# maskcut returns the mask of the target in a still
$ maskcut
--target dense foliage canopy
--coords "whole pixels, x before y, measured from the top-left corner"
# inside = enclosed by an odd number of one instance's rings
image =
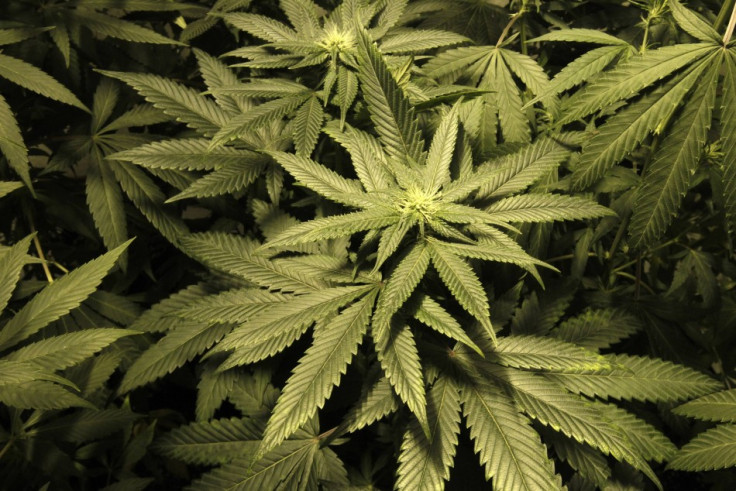
[[[188,0],[10,0],[0,3],[0,478],[5,489],[92,490],[190,489],[194,490],[445,489],[732,489],[736,478],[736,44],[736,0]]]

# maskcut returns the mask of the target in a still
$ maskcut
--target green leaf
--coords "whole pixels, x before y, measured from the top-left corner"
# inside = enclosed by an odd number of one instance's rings
[[[177,120],[182,122],[206,135],[215,135],[230,119],[225,113],[215,102],[201,95],[193,89],[156,75],[117,72],[100,70],[100,74],[121,80],[132,87],[149,102],[162,111]]]
[[[113,267],[116,261],[129,244],[129,241],[109,252],[83,265],[47,286],[27,303],[16,315],[7,322],[0,332],[0,349],[5,349],[14,345],[30,336],[53,321],[59,318],[78,306],[92,293],[96,290],[101,281]]]
[[[485,292],[478,278],[466,261],[452,253],[442,246],[441,242],[431,239],[428,244],[433,264],[443,281],[457,301],[472,315],[479,321],[485,330],[487,336],[495,343],[495,332],[491,324],[488,300]]]
[[[174,429],[155,441],[153,448],[156,452],[166,457],[197,465],[214,465],[229,462],[237,458],[250,455],[257,449],[263,428],[262,423],[258,420],[247,418],[231,418],[229,419],[219,419],[207,422],[191,423]]]
[[[692,471],[704,471],[736,466],[736,425],[719,425],[700,434],[684,446],[680,450],[668,464],[669,469]]]
[[[233,114],[237,114],[250,107],[250,103],[237,95],[223,94],[218,93],[217,89],[238,84],[239,80],[235,73],[219,60],[203,51],[198,49],[192,49],[195,55],[203,78],[205,83],[219,105],[225,110]]]
[[[722,147],[724,155],[722,161],[724,207],[726,214],[726,226],[732,237],[736,230],[736,111],[730,110],[736,106],[736,55],[732,52],[728,52],[724,61],[721,106],[721,121],[722,129],[721,133],[723,140]]]
[[[108,250],[113,249],[126,241],[128,236],[122,192],[113,172],[96,146],[90,159],[85,183],[86,197],[87,204],[94,220],[95,225],[101,236]],[[127,255],[125,252],[120,259],[123,269],[127,264]]]
[[[450,166],[453,156],[458,132],[457,105],[455,105],[443,118],[432,140],[427,158],[426,169],[426,177],[424,187],[425,192],[430,195],[435,194],[444,184],[449,183],[451,179],[450,172]]]
[[[718,32],[707,22],[696,13],[686,8],[677,0],[671,0],[668,5],[677,24],[690,35],[698,39],[707,43],[711,43],[722,44],[722,39]]]
[[[292,297],[283,294],[270,292],[255,288],[245,288],[232,290],[190,301],[187,305],[182,306],[174,313],[183,319],[223,323],[243,323],[264,311],[273,308],[278,304],[289,301]]]
[[[390,156],[403,163],[422,162],[423,144],[413,109],[408,99],[391,74],[385,61],[380,53],[365,31],[358,30],[358,47],[359,77],[365,100],[373,122],[382,142]]]
[[[51,371],[64,369],[77,364],[118,340],[124,337],[137,334],[137,332],[125,329],[101,328],[96,328],[58,335],[41,340],[25,346],[7,355],[3,360],[16,360],[26,362],[31,362],[43,368]]]
[[[391,384],[387,378],[382,377],[366,392],[346,416],[341,426],[348,433],[354,432],[367,426],[389,414],[395,412],[399,407],[399,400],[394,392]]]
[[[619,310],[611,309],[596,310],[588,311],[575,317],[564,320],[554,332],[556,337],[565,341],[579,345],[589,349],[604,349],[628,337],[641,329],[641,321],[635,316]]]
[[[500,338],[493,352],[488,354],[488,359],[503,366],[552,372],[602,372],[610,370],[611,366],[605,357],[575,345],[558,341],[550,338],[520,335],[516,335]]]
[[[426,408],[426,399],[424,381],[419,356],[413,334],[408,326],[402,323],[395,322],[390,324],[372,324],[372,335],[380,363],[391,385],[402,400],[416,417],[425,433],[429,433]]]
[[[494,52],[490,62],[488,70],[484,78],[486,82],[480,85],[479,88],[493,90],[493,96],[497,105],[501,131],[505,142],[527,142],[531,140],[528,120],[522,109],[523,104],[518,89],[511,72],[498,48]]]
[[[0,387],[0,402],[6,405],[19,409],[35,409],[44,410],[63,409],[71,407],[93,407],[89,402],[56,384],[49,382],[37,380],[15,385],[8,385]]]
[[[555,374],[545,376],[561,384],[571,391],[593,397],[624,399],[628,400],[632,399],[656,402],[673,401],[700,396],[713,392],[719,388],[718,382],[692,369],[657,359],[618,354],[619,355],[604,355],[614,367],[621,366],[607,373]]]
[[[438,332],[452,339],[464,344],[483,356],[481,348],[477,346],[462,328],[458,322],[438,303],[433,299],[426,295],[422,295],[421,299],[414,313],[414,317],[421,322]]]
[[[323,110],[322,105],[317,97],[311,97],[297,112],[294,118],[294,142],[296,153],[303,156],[308,157],[312,152],[316,145],[325,115]]]
[[[34,28],[20,27],[18,28],[10,28],[0,29],[0,46],[16,43],[36,36],[42,33],[54,29],[49,27],[41,28]]]
[[[424,29],[406,28],[391,30],[389,34],[381,39],[380,46],[380,52],[387,54],[407,54],[420,52],[439,47],[464,43],[470,40],[464,36],[448,31],[433,29]]]
[[[16,119],[5,99],[0,95],[0,150],[5,156],[10,166],[21,178],[26,186],[32,189],[29,169],[28,154],[28,150],[25,144]]]
[[[109,123],[99,131],[100,134],[115,131],[120,129],[138,126],[146,126],[153,125],[168,121],[171,119],[169,116],[156,107],[144,104],[134,106],[134,107]]]
[[[412,247],[403,257],[397,266],[392,272],[381,292],[376,308],[374,323],[383,326],[387,329],[393,316],[407,300],[419,284],[427,271],[430,259],[430,251],[424,240],[415,243]]]
[[[701,62],[683,76],[676,78],[610,118],[584,146],[581,158],[575,167],[574,182],[578,188],[583,188],[592,184],[603,176],[605,172],[631,152],[652,132],[661,132],[665,123],[669,121],[677,107],[686,95],[697,82],[702,73],[708,66],[708,62]]]
[[[374,293],[366,296],[343,311],[329,322],[315,329],[313,342],[299,362],[285,386],[266,427],[259,452],[266,452],[278,445],[311,419],[324,404],[339,381],[362,340],[369,322],[376,294]]]
[[[83,409],[68,415],[54,419],[31,430],[30,433],[32,437],[65,441],[77,443],[83,443],[103,438],[126,427],[142,416],[127,409],[103,409],[87,410]]]
[[[411,420],[405,432],[398,458],[399,464],[396,485],[397,489],[442,489],[449,478],[456,451],[460,429],[460,396],[457,385],[448,377],[440,377],[427,395],[427,415],[430,434],[428,438],[417,421]]]
[[[74,106],[87,112],[91,111],[70,91],[53,78],[38,68],[19,59],[0,54],[0,75],[10,81],[39,94],[57,101]]]
[[[653,426],[643,420],[613,404],[594,403],[599,408],[606,418],[623,431],[635,450],[646,460],[651,460],[661,463],[670,460],[677,450],[677,447],[660,431]]]
[[[630,98],[646,87],[687,65],[692,64],[716,50],[713,46],[698,43],[667,46],[654,50],[648,51],[643,55],[634,57],[620,65],[565,101],[562,108],[564,114],[557,123],[563,124],[575,121],[621,100]]]
[[[722,391],[707,395],[686,403],[672,410],[674,413],[680,415],[707,421],[719,422],[736,423],[736,389]]]
[[[615,216],[615,212],[587,199],[553,194],[534,193],[505,198],[489,206],[485,209],[496,220],[504,222],[546,222],[556,220],[575,220],[611,216]]]
[[[387,170],[388,165],[379,142],[369,134],[353,128],[348,125],[343,132],[334,121],[325,126],[324,131],[328,134],[349,152],[357,175],[364,187],[368,192],[386,189],[390,186],[391,179]]]
[[[170,38],[161,35],[151,30],[127,21],[85,9],[77,9],[74,14],[83,24],[86,27],[97,34],[133,42],[157,44],[171,44],[181,46],[186,46],[185,44]]]
[[[15,244],[0,257],[0,312],[3,312],[7,306],[12,294],[15,289],[21,274],[23,266],[27,263],[28,259],[27,252],[33,236],[27,236]]]
[[[527,41],[528,43],[556,41],[590,43],[608,45],[629,45],[626,41],[612,35],[596,29],[578,28],[566,29],[555,30],[534,38]]]
[[[678,211],[683,197],[687,191],[700,159],[711,123],[712,110],[715,105],[720,63],[714,60],[709,70],[700,81],[692,96],[692,100],[688,102],[655,153],[642,180],[642,186],[638,192],[629,228],[632,246],[638,248],[645,247],[651,244],[663,234]]]
[[[539,434],[532,428],[528,419],[520,413],[514,403],[504,391],[486,381],[477,380],[475,384],[469,384],[461,389],[463,410],[475,451],[479,455],[481,464],[485,467],[486,480],[493,478],[493,488],[499,490],[562,490],[561,479],[554,473],[554,464],[547,456],[547,450],[540,440]]]
[[[239,29],[243,30],[256,37],[269,42],[287,42],[297,40],[297,33],[292,29],[277,21],[265,16],[253,14],[239,13],[231,13],[223,16],[224,20]]]

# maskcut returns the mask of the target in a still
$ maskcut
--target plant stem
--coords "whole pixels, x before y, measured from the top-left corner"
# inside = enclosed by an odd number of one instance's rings
[[[520,11],[513,14],[509,22],[504,28],[496,44],[496,48],[500,47],[502,43],[505,39],[509,32],[511,28],[515,23],[524,13],[524,7]]]
[[[9,438],[9,439],[0,452],[0,459],[2,459],[2,458],[12,445],[14,441],[14,439],[13,438]]]
[[[724,34],[723,43],[724,46],[728,44],[730,41],[736,26],[736,3],[734,3],[732,8],[731,15],[728,25]]]
[[[729,12],[736,6],[736,0],[726,0],[723,4],[713,25],[713,28],[717,31],[721,29],[725,22]]]
[[[48,263],[44,254],[35,226],[32,215],[26,206],[24,209],[28,222],[31,233],[34,233],[33,242],[37,253],[41,262],[42,267],[48,283],[53,283],[54,279],[48,266]]]

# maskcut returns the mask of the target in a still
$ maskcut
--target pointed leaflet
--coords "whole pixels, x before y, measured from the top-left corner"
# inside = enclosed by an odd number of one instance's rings
[[[99,439],[122,429],[142,416],[127,409],[95,409],[87,410],[83,409],[58,418],[49,418],[49,421],[30,430],[29,436],[46,440],[84,443]]]
[[[677,70],[713,52],[719,48],[699,43],[668,46],[647,52],[643,55],[634,57],[603,76],[565,101],[563,105],[563,115],[557,123],[563,124],[575,121],[618,101],[632,97],[640,91]]]
[[[685,74],[676,78],[635,102],[608,119],[604,125],[597,129],[596,133],[583,148],[581,159],[576,165],[573,179],[576,187],[583,188],[592,184],[602,177],[606,171],[634,150],[651,132],[661,132],[682,100],[697,82],[702,73],[708,66],[708,62],[700,62]]]
[[[330,122],[325,126],[324,131],[348,151],[357,175],[364,187],[368,192],[389,188],[391,180],[386,169],[388,165],[385,160],[384,152],[379,143],[374,137],[367,133],[347,125],[344,130],[340,130],[337,124]]]
[[[622,430],[635,450],[646,460],[652,460],[659,463],[669,460],[677,450],[676,446],[660,431],[648,423],[614,404],[606,404],[594,401],[595,406],[600,409],[607,419]]]
[[[721,37],[713,27],[694,12],[686,8],[677,0],[669,0],[668,5],[678,25],[690,35],[698,39],[707,43],[711,43],[722,44]]]
[[[270,292],[257,288],[242,288],[223,292],[215,295],[211,295],[198,299],[193,299],[186,305],[181,306],[174,314],[182,318],[193,320],[223,323],[242,323],[247,321],[265,310],[272,308],[276,304],[287,302],[292,297],[284,294]]]
[[[225,112],[212,100],[200,95],[197,91],[157,75],[106,71],[99,71],[104,75],[119,79],[132,87],[156,107],[171,116],[206,135],[213,135],[223,126],[227,123],[229,119]]]
[[[454,340],[462,343],[469,347],[482,356],[484,356],[481,348],[477,346],[462,328],[458,322],[438,303],[433,299],[426,295],[422,295],[413,317],[438,332]]]
[[[85,183],[86,200],[96,227],[100,234],[106,247],[110,250],[123,243],[127,238],[127,227],[122,192],[113,172],[105,160],[99,147],[95,146],[92,151]],[[127,254],[121,255],[121,264],[124,269],[127,264]]]
[[[37,409],[42,410],[63,409],[71,407],[84,407],[93,408],[92,404],[57,384],[40,380],[36,380],[16,385],[8,385],[0,387],[0,402],[8,406],[20,409]]]
[[[119,91],[118,84],[107,78],[100,81],[94,94],[93,99],[91,131],[95,134],[99,134],[100,130],[104,124],[110,117],[119,99]]]
[[[7,348],[25,339],[50,323],[64,315],[81,304],[89,295],[95,291],[102,280],[112,268],[119,257],[129,244],[129,241],[109,252],[83,265],[48,285],[34,297],[12,318],[5,325],[0,332],[0,350]]]
[[[236,114],[249,108],[251,104],[244,99],[236,95],[224,94],[218,93],[217,89],[238,84],[239,80],[233,71],[226,65],[216,58],[199,49],[192,49],[197,59],[201,74],[208,88],[215,98],[216,102],[225,110],[230,113]]]
[[[110,155],[108,159],[127,161],[150,168],[189,170],[210,170],[244,163],[253,165],[265,161],[265,157],[257,153],[250,151],[221,146],[209,149],[210,140],[198,138],[200,139],[178,139],[156,142]]]
[[[32,189],[29,169],[30,167],[28,160],[28,150],[25,144],[16,119],[5,99],[0,94],[0,150],[6,157],[11,167],[21,178],[26,186]]]
[[[433,195],[440,189],[442,185],[451,181],[450,170],[450,166],[453,156],[458,132],[457,103],[443,118],[435,133],[431,143],[427,158],[426,164],[424,189],[427,194]]]
[[[528,419],[520,413],[514,403],[504,391],[486,381],[477,380],[476,383],[466,385],[461,390],[463,411],[474,447],[485,470],[486,479],[493,479],[493,490],[558,490],[562,488],[559,476],[555,475],[553,462],[547,457],[547,450],[540,440],[539,434],[532,428]]]
[[[527,142],[531,140],[528,120],[522,109],[522,101],[516,84],[509,69],[500,53],[500,49],[495,49],[488,71],[484,77],[484,83],[489,83],[490,87],[481,84],[479,88],[492,90],[498,109],[501,131],[506,142]]]
[[[125,329],[101,328],[94,328],[54,336],[38,341],[14,351],[5,357],[4,360],[15,360],[33,363],[48,370],[62,370],[75,365],[123,337],[138,334],[137,332]]]
[[[736,109],[736,61],[736,54],[731,50],[726,53],[723,66],[723,83],[721,105],[721,116],[720,120],[722,128],[721,135],[723,139],[721,147],[724,154],[722,160],[724,206],[726,214],[726,225],[731,237],[736,231]]]
[[[0,45],[4,45],[16,43],[36,36],[42,33],[54,29],[48,27],[46,28],[10,28],[0,29]]]
[[[720,386],[717,381],[694,370],[658,359],[618,354],[620,355],[604,355],[614,367],[621,366],[607,373],[549,374],[546,377],[564,386],[567,390],[593,397],[624,399],[628,400],[632,399],[655,402],[674,401],[704,395],[718,390]]]
[[[495,343],[495,332],[491,324],[488,301],[486,294],[477,276],[465,260],[446,250],[439,241],[429,240],[428,244],[434,266],[443,281],[457,301],[472,315],[480,322],[489,338]]]
[[[89,9],[82,9],[74,10],[74,16],[82,22],[84,26],[97,34],[133,42],[157,44],[169,44],[185,46],[185,44],[170,38],[161,35],[151,30],[130,22],[114,17],[102,14]]]
[[[295,41],[297,37],[297,33],[292,29],[277,21],[265,16],[253,14],[239,13],[233,13],[222,16],[226,21],[237,28],[245,31],[258,38],[271,42],[286,42]]]
[[[700,471],[720,469],[736,465],[736,425],[727,424],[717,426],[698,435],[683,447],[679,451],[669,463],[667,467],[671,469],[691,471]]]
[[[423,240],[414,244],[412,248],[406,253],[396,268],[391,274],[385,286],[381,292],[376,309],[376,314],[374,318],[374,325],[378,325],[382,329],[388,329],[393,316],[407,300],[424,276],[429,265],[430,255],[429,249]]]
[[[68,104],[88,112],[89,110],[72,92],[49,75],[38,68],[19,59],[0,54],[0,76],[25,88],[44,96],[63,103]]]
[[[251,418],[232,418],[228,419],[218,419],[207,422],[199,422],[187,424],[170,431],[154,442],[152,446],[157,453],[169,458],[183,461],[187,463],[201,465],[216,465],[231,461],[238,457],[251,455],[257,448],[263,428],[262,424],[259,420]]]
[[[375,383],[347,414],[340,426],[344,433],[351,433],[367,426],[389,414],[397,410],[400,402],[392,388],[391,384],[387,378],[382,377]]]
[[[317,97],[313,96],[298,110],[294,118],[293,128],[294,130],[294,144],[297,155],[308,157],[312,152],[316,145],[325,115],[323,110],[322,105]]]
[[[534,38],[527,41],[528,43],[537,42],[562,41],[587,43],[608,45],[617,46],[621,45],[628,46],[627,42],[617,37],[599,30],[594,29],[578,28],[571,29],[564,28],[559,30],[555,30]]]
[[[382,38],[380,44],[380,52],[387,54],[407,54],[416,53],[439,47],[460,44],[470,41],[467,37],[448,31],[433,29],[400,28],[389,31],[389,35]]]
[[[615,215],[615,212],[588,199],[554,194],[531,193],[522,195],[509,197],[490,205],[486,210],[496,220],[504,222],[545,222],[559,220],[575,220]]]
[[[428,439],[417,421],[411,420],[405,432],[398,459],[399,463],[396,488],[409,490],[442,489],[449,478],[456,451],[460,429],[460,394],[454,381],[448,377],[440,377],[427,395],[427,413],[430,435]]]
[[[603,372],[611,369],[610,363],[601,355],[575,345],[543,337],[519,335],[500,338],[494,351],[488,354],[487,359],[504,366],[517,368],[539,370],[554,372]]]
[[[355,353],[366,331],[376,294],[370,293],[346,309],[328,323],[315,329],[313,342],[299,362],[285,386],[266,427],[259,452],[267,452],[278,445],[313,417],[329,397],[334,386],[338,384],[341,377]]]
[[[396,392],[416,417],[423,429],[428,433],[425,390],[421,364],[415,341],[410,328],[405,324],[396,322],[389,324],[384,323],[378,324],[374,322],[372,326],[372,335],[380,363],[389,381]]]
[[[662,140],[642,180],[642,186],[638,191],[629,228],[631,238],[630,242],[633,247],[646,247],[662,235],[679,209],[682,198],[687,191],[700,159],[710,126],[712,112],[715,102],[721,56],[717,57],[708,71],[704,75],[697,88],[679,116],[673,123],[668,135]]]
[[[422,158],[423,144],[413,110],[408,99],[391,74],[385,61],[365,31],[361,28],[357,28],[358,46],[359,76],[364,97],[376,129],[389,155],[401,162],[420,162]]]
[[[380,237],[373,270],[376,273],[388,258],[394,254],[410,229],[414,224],[412,220],[408,219],[401,219],[398,223],[390,225],[383,230]]]
[[[178,324],[154,345],[148,348],[127,370],[118,390],[118,394],[123,394],[172,372],[210,347],[232,329],[232,325],[214,325],[204,322],[181,320]]]
[[[736,389],[731,389],[718,392],[704,396],[686,403],[674,409],[674,413],[680,415],[707,421],[736,423]]]
[[[490,372],[509,387],[518,406],[531,417],[579,441],[584,442],[619,460],[625,461],[643,472],[661,487],[653,471],[630,443],[621,429],[608,420],[603,412],[583,399],[567,392],[561,387],[533,373],[507,369],[499,369],[491,368]]]
[[[28,258],[26,254],[33,236],[27,236],[15,244],[0,257],[0,313],[4,311],[20,277],[23,267],[26,263]]]
[[[609,309],[597,309],[588,311],[575,317],[565,319],[553,333],[559,339],[591,349],[599,350],[607,348],[619,341],[628,337],[642,328],[641,322],[638,317],[621,310]]]

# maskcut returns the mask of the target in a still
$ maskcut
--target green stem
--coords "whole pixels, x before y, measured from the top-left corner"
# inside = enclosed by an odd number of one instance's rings
[[[10,438],[0,452],[0,459],[2,459],[2,458],[12,445],[14,441],[14,439],[12,438]]]
[[[502,43],[505,39],[509,32],[511,28],[516,22],[524,13],[523,7],[520,11],[512,15],[511,19],[502,32],[497,42],[496,47],[500,47]]]
[[[726,0],[722,6],[714,23],[713,28],[717,31],[721,29],[724,24],[729,13],[731,11],[736,7],[736,0]]]
[[[734,4],[732,8],[731,15],[728,25],[724,34],[723,41],[723,45],[726,46],[730,41],[734,31],[736,27],[736,4]]]
[[[48,266],[48,264],[39,239],[38,238],[38,234],[36,234],[36,230],[32,215],[30,211],[27,207],[24,207],[24,211],[26,215],[31,233],[34,233],[33,242],[37,253],[41,262],[42,267],[48,283],[53,283],[54,279]]]

